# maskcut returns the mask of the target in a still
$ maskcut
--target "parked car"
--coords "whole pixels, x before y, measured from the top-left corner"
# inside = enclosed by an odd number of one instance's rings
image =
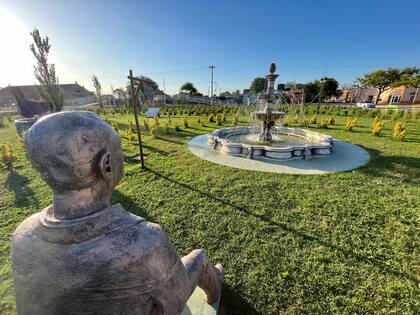
[[[361,101],[356,104],[357,107],[368,108],[375,108],[375,104],[373,102],[369,101]]]

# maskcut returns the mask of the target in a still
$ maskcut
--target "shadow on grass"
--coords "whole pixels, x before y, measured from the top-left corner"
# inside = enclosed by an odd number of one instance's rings
[[[251,315],[262,314],[256,310],[253,305],[249,303],[240,296],[235,290],[225,283],[224,282],[221,295],[219,311],[218,315],[226,315],[238,313],[238,310],[246,310],[246,315]]]
[[[357,252],[340,247],[320,238],[316,235],[310,234],[303,230],[295,228],[287,224],[273,221],[272,219],[264,215],[256,214],[251,211],[247,208],[243,206],[240,207],[223,199],[197,189],[189,185],[173,179],[147,167],[144,169],[150,172],[157,176],[187,189],[198,193],[214,201],[216,201],[227,206],[243,213],[245,213],[265,222],[273,226],[303,239],[314,242],[339,252],[345,257],[350,257],[359,261],[371,264],[379,268],[384,272],[408,279],[418,284],[420,281],[414,275],[401,271],[394,267],[386,264],[377,259],[362,254],[358,254]]]
[[[374,149],[361,146],[369,152],[371,156],[371,160],[369,162],[366,167],[361,167],[359,170],[366,175],[375,177],[379,177],[397,180],[401,182],[418,185],[420,182],[420,158],[415,157],[399,156],[384,156],[381,151]],[[403,172],[404,177],[398,177],[397,173],[401,173],[401,169],[397,167],[399,165],[411,168],[404,173]]]
[[[156,222],[156,218],[151,215],[144,210],[143,208],[138,206],[138,202],[137,202],[130,197],[115,189],[112,194],[111,199],[111,204],[114,204],[118,203],[122,205],[124,209],[134,214],[142,217],[147,219],[148,221],[152,222]]]
[[[169,142],[175,144],[182,145],[186,143],[187,142],[181,142],[183,141],[176,140],[171,137],[166,137],[158,136],[157,139],[162,141]],[[176,138],[175,136],[174,138]]]
[[[165,151],[161,150],[149,145],[143,143],[143,148],[155,153],[157,153],[161,155],[165,156],[169,155],[169,153]]]
[[[9,191],[13,191],[15,200],[15,204],[19,207],[24,208],[29,207],[33,207],[37,208],[39,205],[38,201],[33,190],[28,186],[29,180],[27,177],[20,175],[17,171],[13,171],[8,174],[5,184]]]

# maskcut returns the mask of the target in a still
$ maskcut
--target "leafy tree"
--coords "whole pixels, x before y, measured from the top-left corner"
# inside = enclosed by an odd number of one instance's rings
[[[250,88],[250,92],[254,94],[257,94],[263,92],[265,89],[266,81],[264,78],[260,77],[256,77],[252,82]]]
[[[95,89],[97,97],[98,103],[98,105],[101,107],[99,108],[103,108],[103,104],[101,88],[101,84],[98,79],[96,75],[93,75],[92,78],[93,85]]]
[[[403,85],[416,88],[416,92],[415,94],[412,102],[414,103],[416,99],[419,92],[420,86],[420,69],[416,68],[406,68],[402,70],[400,79],[394,84],[394,87]]]
[[[129,99],[128,92],[123,88],[118,88],[113,91],[113,95],[117,97],[118,99],[122,100],[123,104],[127,105],[129,103]]]
[[[411,87],[420,88],[420,73],[415,74],[407,78],[402,79],[401,81],[402,85],[411,86]]]
[[[146,76],[140,75],[139,77],[143,80],[142,84],[144,88],[146,86],[152,89],[153,89],[153,91],[158,89],[158,85],[155,81],[150,78]]]
[[[365,87],[372,87],[378,89],[378,95],[374,103],[377,104],[379,100],[382,93],[387,90],[391,88],[394,84],[400,80],[402,73],[399,69],[391,68],[386,69],[380,69],[364,75],[365,76],[357,80]]]
[[[41,98],[45,100],[48,104],[50,112],[57,112],[61,111],[64,105],[64,99],[63,94],[59,87],[54,64],[48,64],[48,57],[51,46],[48,37],[41,38],[39,30],[35,28],[31,33],[34,43],[30,44],[30,48],[36,60],[36,64],[34,67],[34,73],[36,78],[40,85],[38,87],[38,92]]]
[[[189,82],[187,82],[182,85],[180,90],[185,93],[186,92],[190,94],[191,95],[197,93],[197,89],[194,87],[193,83]]]
[[[150,78],[146,76],[140,75],[141,76],[137,76],[143,81],[141,81],[140,86],[138,93],[137,105],[140,107],[140,104],[144,104],[153,97],[153,92],[158,89],[158,84]],[[131,85],[129,81],[126,86],[126,91],[127,99],[131,105]],[[134,91],[139,83],[136,80],[134,83]]]
[[[416,68],[406,68],[401,71],[401,74],[399,80],[394,83],[393,87],[401,86],[402,85],[409,86],[417,88],[420,88],[420,69]]]
[[[323,77],[323,82],[321,92],[321,97],[322,99],[327,98],[334,96],[338,96],[338,88],[339,84],[338,81],[333,78],[331,78],[325,77],[324,79]]]
[[[319,96],[320,90],[320,81],[316,80],[305,84],[304,88],[305,100],[306,103],[309,103],[317,101]]]

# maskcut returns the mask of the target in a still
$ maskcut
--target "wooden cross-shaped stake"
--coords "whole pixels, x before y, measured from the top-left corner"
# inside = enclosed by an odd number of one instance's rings
[[[146,83],[150,82],[139,77],[134,77],[133,74],[132,70],[129,70],[129,74],[128,79],[130,80],[131,90],[131,99],[134,112],[134,116],[136,125],[138,139],[140,154],[141,163],[141,167],[144,168],[144,164],[143,147],[141,137],[141,133],[138,118],[138,111],[137,104],[138,96],[141,84]],[[136,88],[134,82],[137,82],[137,86]]]

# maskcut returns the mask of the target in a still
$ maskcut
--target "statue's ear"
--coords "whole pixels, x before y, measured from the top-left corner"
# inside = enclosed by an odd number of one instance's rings
[[[111,153],[107,152],[103,154],[100,160],[99,167],[99,169],[103,177],[107,179],[112,177],[113,170],[111,166],[110,155],[110,154]]]

